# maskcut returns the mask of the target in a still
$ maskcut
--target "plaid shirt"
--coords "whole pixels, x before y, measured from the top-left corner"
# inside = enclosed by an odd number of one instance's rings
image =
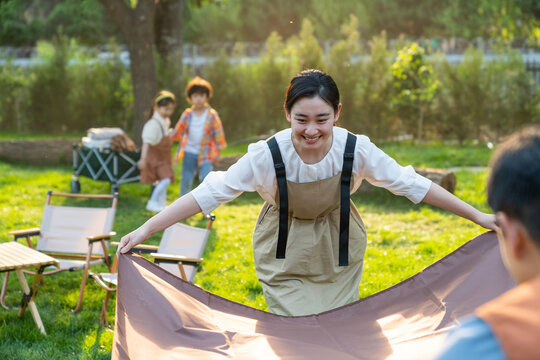
[[[198,160],[199,165],[204,161],[213,161],[220,151],[226,147],[226,143],[221,121],[217,112],[213,108],[209,108],[209,110],[203,126],[203,136],[201,142]],[[179,145],[174,160],[174,164],[178,163],[178,159],[182,159],[184,154],[184,150],[189,134],[189,128],[193,115],[193,108],[189,108],[184,111],[175,127],[173,134],[171,136],[172,141],[178,141]]]

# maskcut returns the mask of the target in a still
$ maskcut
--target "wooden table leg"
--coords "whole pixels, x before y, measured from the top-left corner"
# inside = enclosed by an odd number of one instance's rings
[[[41,332],[46,336],[46,332],[42,322],[35,303],[34,300],[34,293],[30,291],[29,287],[22,271],[23,270],[15,270],[20,284],[24,294],[29,295],[31,294],[29,302],[28,300],[28,305],[30,308],[31,313],[33,317],[34,321]],[[23,303],[19,312],[19,316],[24,315],[25,307]]]

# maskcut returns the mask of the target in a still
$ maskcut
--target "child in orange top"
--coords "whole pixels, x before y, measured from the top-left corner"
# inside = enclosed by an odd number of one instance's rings
[[[142,134],[143,145],[140,160],[138,164],[141,174],[140,182],[150,184],[157,182],[145,209],[154,212],[158,212],[165,208],[166,204],[166,194],[168,185],[174,180],[174,174],[171,163],[171,140],[169,136],[170,119],[176,104],[174,94],[168,91],[160,91],[153,100],[153,105],[149,120],[145,124]]]
[[[186,86],[186,96],[192,107],[185,110],[176,125],[174,132],[172,136],[172,140],[178,140],[179,144],[176,157],[173,162],[183,158],[182,169],[182,174],[180,186],[180,196],[189,192],[196,172],[199,172],[199,179],[201,182],[212,169],[212,164],[219,159],[219,155],[221,150],[226,147],[226,143],[221,121],[217,112],[207,103],[212,96],[212,87],[209,82],[197,76]]]

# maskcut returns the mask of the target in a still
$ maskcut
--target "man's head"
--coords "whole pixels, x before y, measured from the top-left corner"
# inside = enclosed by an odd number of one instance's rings
[[[507,267],[517,281],[522,282],[540,274],[540,125],[533,125],[525,128],[509,136],[497,149],[491,161],[491,172],[488,182],[488,203],[496,214],[500,228],[499,237],[501,241],[501,253]]]

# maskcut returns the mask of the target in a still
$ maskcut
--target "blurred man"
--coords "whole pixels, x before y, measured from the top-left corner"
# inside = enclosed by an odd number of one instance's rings
[[[498,235],[502,257],[506,267],[520,285],[477,309],[475,315],[449,334],[441,352],[436,359],[440,360],[453,359],[540,359],[540,126],[530,126],[512,135],[500,145],[493,157],[491,174],[488,183],[488,203],[496,214],[499,226]]]

